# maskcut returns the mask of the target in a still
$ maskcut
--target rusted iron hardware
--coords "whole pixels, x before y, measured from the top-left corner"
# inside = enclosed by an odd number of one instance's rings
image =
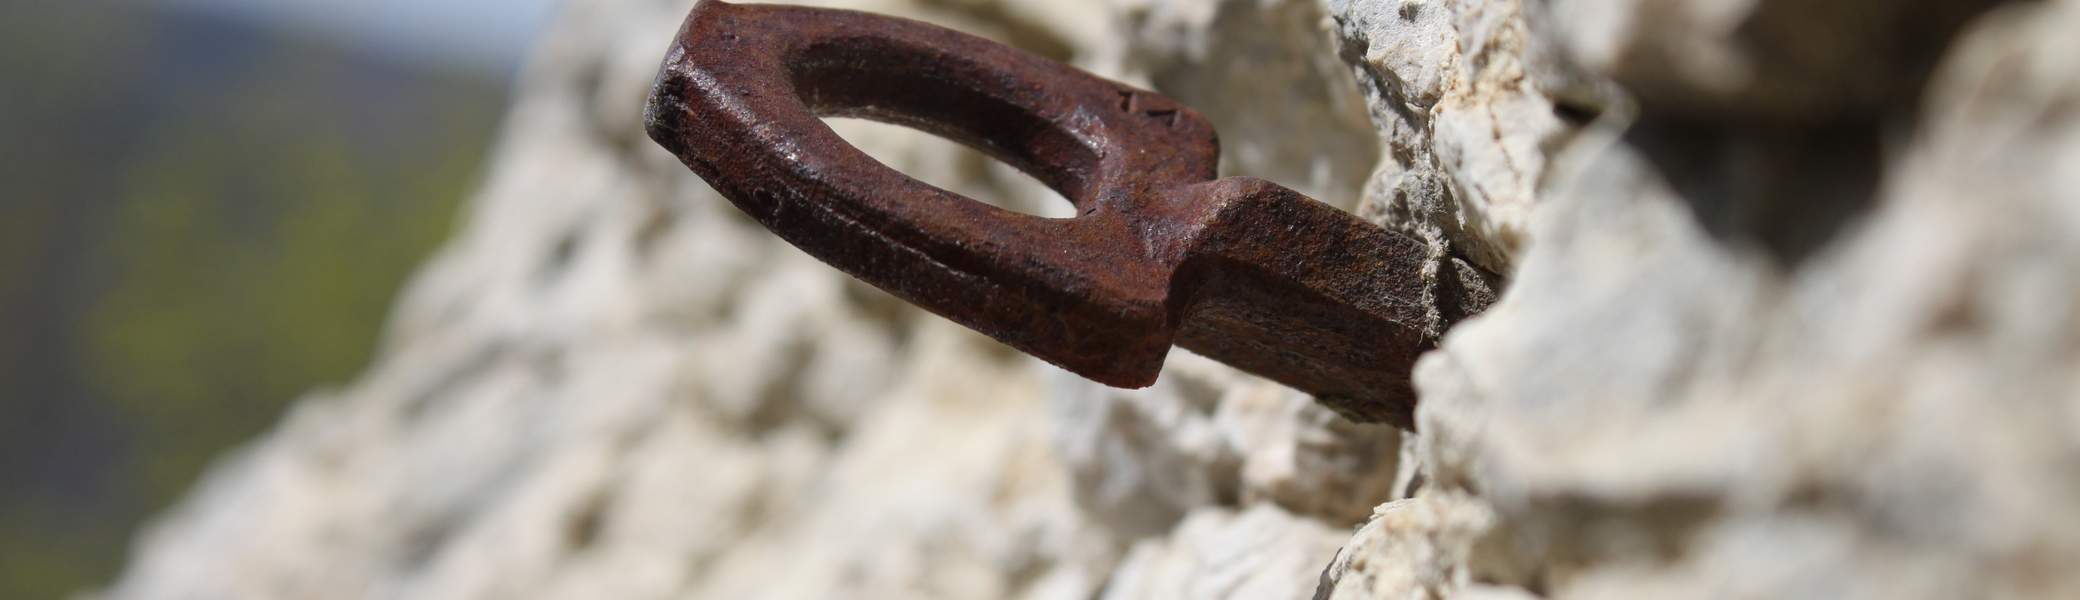
[[[1153,384],[1172,343],[1310,393],[1351,420],[1411,425],[1415,397],[1408,376],[1418,354],[1433,346],[1436,315],[1423,273],[1426,246],[1266,180],[1215,177],[1218,146],[1214,129],[1195,112],[1170,99],[988,40],[924,23],[855,11],[703,1],[692,10],[666,60],[645,112],[649,134],[745,212],[797,247],[876,287],[1084,377],[1120,388]],[[1078,216],[1055,220],[1003,210],[915,180],[867,156],[834,133],[819,116],[861,117],[917,128],[972,146],[1041,180],[1072,201]]]

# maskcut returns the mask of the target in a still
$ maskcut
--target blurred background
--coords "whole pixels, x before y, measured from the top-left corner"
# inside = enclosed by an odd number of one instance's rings
[[[446,236],[460,203],[476,180],[511,80],[555,0],[0,0],[0,600],[57,598],[106,583],[118,570],[135,527],[180,495],[210,460],[265,429],[287,404],[307,389],[346,381],[369,361],[384,312],[414,266]]]

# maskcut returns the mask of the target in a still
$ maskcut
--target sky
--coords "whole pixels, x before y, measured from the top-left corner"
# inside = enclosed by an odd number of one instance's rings
[[[516,69],[559,0],[136,0],[175,8],[192,9],[331,39],[389,58],[420,63],[448,64],[507,76]]]

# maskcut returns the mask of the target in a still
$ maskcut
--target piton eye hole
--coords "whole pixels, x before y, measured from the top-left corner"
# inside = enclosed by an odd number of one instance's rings
[[[824,122],[849,143],[885,165],[926,183],[1004,209],[1040,217],[1063,218],[1078,216],[1075,207],[1061,194],[1022,171],[965,145],[916,129],[859,118],[825,117]]]

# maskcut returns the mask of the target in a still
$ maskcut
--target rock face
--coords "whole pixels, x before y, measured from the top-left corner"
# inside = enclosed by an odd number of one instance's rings
[[[2071,63],[2080,2],[2012,3],[1959,27],[1986,2],[1839,3],[1551,2],[1541,16],[1515,11],[1575,73],[1533,87],[1558,108],[1570,103],[1568,81],[1607,79],[1611,91],[1588,122],[1568,143],[1544,145],[1544,171],[1501,304],[1457,329],[1418,368],[1421,469],[1432,484],[1414,500],[1385,506],[1328,573],[1336,597],[1396,596],[1412,581],[1431,591],[1515,589],[1553,598],[2062,598],[2080,594],[2080,482],[2072,307],[2080,294],[2071,210],[2079,206],[2080,70]],[[1500,39],[1496,3],[1462,3],[1457,19],[1462,55]],[[1382,31],[1394,17],[1360,12],[1343,27]],[[1467,61],[1448,87],[1481,83],[1479,62]]]
[[[1153,388],[1115,391],[1052,369],[850,280],[767,235],[642,135],[641,100],[689,0],[574,0],[523,84],[490,173],[461,231],[398,304],[382,358],[350,387],[311,393],[274,430],[222,464],[139,541],[131,568],[102,598],[1264,598],[2080,598],[2080,310],[2080,2],[1580,0],[856,0],[843,6],[934,20],[1158,89],[1203,111],[1224,134],[1224,173],[1270,178],[1427,241],[1436,289],[1502,294],[1493,309],[1452,329],[1417,369],[1419,435],[1344,422],[1303,395],[1180,351]],[[947,188],[1031,213],[1061,210],[1044,189],[1001,165],[911,131],[839,121],[837,129],[883,161]]]

